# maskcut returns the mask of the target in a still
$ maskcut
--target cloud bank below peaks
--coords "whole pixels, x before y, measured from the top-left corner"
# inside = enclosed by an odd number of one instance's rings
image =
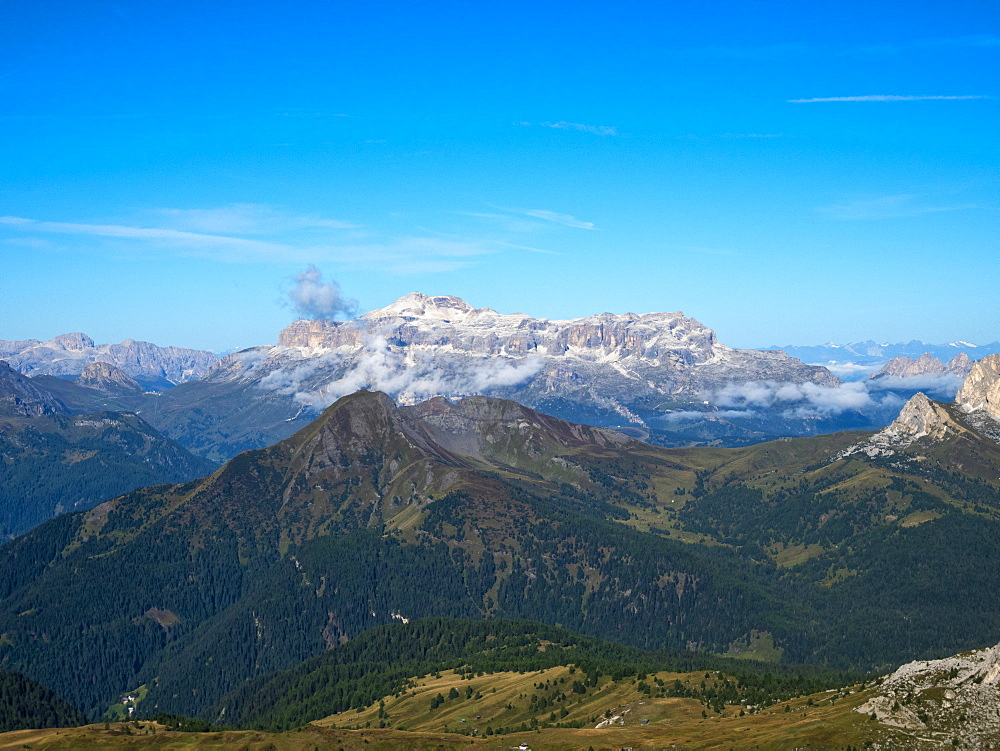
[[[410,404],[439,395],[458,397],[484,393],[518,385],[533,377],[541,370],[543,363],[540,358],[513,359],[501,358],[456,358],[444,365],[440,359],[405,353],[393,349],[384,337],[376,335],[371,338],[360,351],[345,353],[332,351],[317,357],[295,363],[280,364],[258,382],[261,389],[292,397],[304,406],[322,410],[340,398],[362,389],[383,391],[401,404]]]
[[[704,395],[705,400],[719,408],[735,410],[765,410],[782,409],[784,416],[805,418],[810,417],[825,418],[850,410],[869,411],[877,407],[864,383],[855,382],[833,387],[814,384],[770,381],[754,381],[752,382],[727,384],[722,388]]]

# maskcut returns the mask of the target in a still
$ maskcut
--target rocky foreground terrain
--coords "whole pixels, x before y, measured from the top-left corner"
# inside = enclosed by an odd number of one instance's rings
[[[876,695],[857,708],[856,712],[873,715],[880,723],[909,732],[910,747],[938,747],[949,745],[980,749],[994,747],[1000,743],[1000,644],[991,648],[968,652],[940,660],[916,661],[903,665],[883,681]]]

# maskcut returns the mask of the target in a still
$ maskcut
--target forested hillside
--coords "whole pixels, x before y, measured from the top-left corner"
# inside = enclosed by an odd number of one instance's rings
[[[881,459],[860,454],[837,459],[861,434],[777,442],[743,449],[661,449],[540,415],[516,404],[483,398],[399,408],[381,394],[360,392],[335,404],[318,421],[273,448],[243,453],[209,478],[183,485],[140,489],[86,512],[58,518],[0,549],[0,659],[51,685],[96,718],[123,692],[146,686],[144,709],[216,718],[220,700],[262,675],[287,669],[392,620],[434,617],[531,619],[636,647],[746,654],[766,643],[769,659],[866,671],[1000,641],[1000,594],[991,574],[1000,551],[1000,495],[988,472],[1000,448],[970,430],[950,440]]]

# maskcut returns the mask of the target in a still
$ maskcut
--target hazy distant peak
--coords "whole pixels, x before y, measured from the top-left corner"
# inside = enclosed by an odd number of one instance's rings
[[[58,348],[73,351],[81,351],[94,348],[95,345],[93,340],[85,334],[80,332],[73,332],[57,336],[47,342],[43,345],[54,349]]]

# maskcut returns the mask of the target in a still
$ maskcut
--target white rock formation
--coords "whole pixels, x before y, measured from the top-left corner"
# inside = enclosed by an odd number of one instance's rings
[[[966,747],[983,748],[989,743],[1000,741],[1000,644],[991,648],[969,652],[939,660],[912,662],[902,666],[884,680],[876,695],[854,711],[875,716],[878,721],[893,727],[924,731],[916,736],[916,740],[951,742],[956,736]]]
[[[955,400],[961,410],[967,413],[982,411],[996,420],[1000,420],[1000,355],[995,354],[984,358],[974,364],[968,376],[956,396]]]
[[[893,455],[897,449],[905,448],[919,439],[926,437],[933,441],[942,440],[950,434],[965,430],[953,420],[942,405],[929,399],[925,394],[919,392],[908,400],[895,420],[888,426],[867,439],[846,449],[838,454],[834,459],[840,459],[858,453],[863,453],[871,457]]]

